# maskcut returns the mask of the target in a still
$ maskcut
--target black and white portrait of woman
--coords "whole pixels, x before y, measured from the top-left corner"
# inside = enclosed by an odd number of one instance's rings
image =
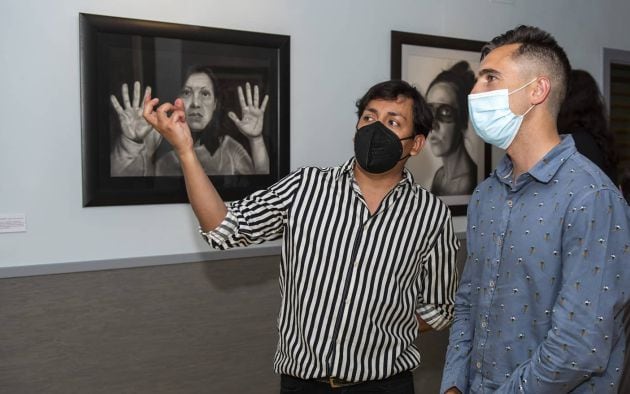
[[[477,183],[477,166],[466,148],[464,141],[464,135],[468,127],[468,116],[467,97],[475,84],[475,77],[467,61],[460,61],[450,68],[439,73],[430,84],[425,97],[432,110],[434,118],[432,129],[428,137],[429,145],[433,155],[441,159],[442,164],[434,174],[430,189],[432,193],[440,196],[463,195],[472,194],[473,190]]]
[[[425,146],[420,153],[409,160],[407,166],[413,174],[415,181],[438,196],[451,206],[459,205],[465,207],[475,187],[485,176],[485,160],[487,151],[484,143],[475,133],[469,123],[467,97],[475,84],[475,72],[479,64],[478,52],[424,46],[402,45],[401,77],[413,85],[422,93],[433,112],[434,120],[432,129],[428,135]]]
[[[204,171],[225,201],[233,201],[271,185],[289,173],[290,145],[289,119],[290,81],[290,36],[80,13],[81,110],[83,190],[83,205],[88,206],[187,203],[186,185],[177,154],[167,140],[149,125],[143,117],[144,106],[149,97],[183,105],[184,119],[190,129],[196,155]]]
[[[186,119],[195,140],[195,150],[204,169],[208,175],[244,175],[269,173],[269,155],[262,136],[264,115],[268,100],[267,94],[262,99],[257,85],[251,86],[248,81],[243,89],[240,85],[236,91],[223,93],[237,95],[241,114],[230,111],[224,114],[221,100],[220,83],[209,66],[194,65],[190,68],[183,79],[184,83],[178,95],[183,100],[186,112]],[[128,85],[123,83],[121,90],[122,105],[114,93],[110,97],[112,107],[118,116],[121,132],[111,148],[111,176],[178,176],[182,174],[176,154],[167,148],[159,149],[163,143],[161,135],[151,128],[142,116],[144,97],[151,93],[151,88],[147,86],[141,99],[141,82],[135,81],[131,100]],[[248,143],[248,149],[225,130],[230,126],[225,120],[226,115]]]

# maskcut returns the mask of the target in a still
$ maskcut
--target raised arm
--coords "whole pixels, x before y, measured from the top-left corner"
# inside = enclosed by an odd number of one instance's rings
[[[143,115],[147,122],[153,126],[172,146],[179,159],[185,180],[188,197],[193,210],[203,231],[214,230],[223,220],[227,213],[227,209],[222,199],[206,174],[194,151],[192,135],[186,122],[184,105],[182,99],[177,99],[174,104],[164,103],[154,110],[159,101],[156,97],[152,99],[149,94],[145,98]]]

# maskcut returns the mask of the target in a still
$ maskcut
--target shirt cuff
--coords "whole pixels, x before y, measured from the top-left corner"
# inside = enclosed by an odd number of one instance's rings
[[[458,389],[461,393],[466,393],[467,391],[467,385],[463,382],[455,382],[462,379],[454,379],[452,380],[447,378],[447,379],[442,385],[440,389],[440,393],[444,393],[448,390],[454,388]]]
[[[437,308],[431,304],[420,304],[420,305],[415,312],[428,324],[435,330],[441,330],[447,328],[451,324],[453,319],[452,315],[445,311]]]
[[[440,393],[444,393],[449,389],[454,387],[458,389],[461,393],[465,393],[469,392],[468,382],[469,378],[468,370],[469,366],[470,358],[467,351],[464,349],[454,349],[449,345],[447,352],[441,383]]]
[[[205,232],[199,227],[199,232],[202,237],[208,244],[214,248],[225,249],[230,247],[229,241],[232,239],[233,235],[237,233],[238,227],[237,219],[228,206],[228,210],[225,218],[215,229]]]

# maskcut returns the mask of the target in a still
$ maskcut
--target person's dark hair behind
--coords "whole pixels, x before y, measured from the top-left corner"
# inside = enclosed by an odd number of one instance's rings
[[[621,174],[620,185],[623,195],[627,203],[630,204],[630,168],[626,167],[627,168],[624,168]]]
[[[369,89],[363,97],[356,102],[357,110],[357,115],[360,117],[370,101],[376,99],[391,100],[395,100],[400,96],[412,99],[413,103],[413,128],[416,135],[420,134],[427,135],[432,127],[433,120],[433,116],[429,106],[416,88],[404,81],[400,80],[391,80],[376,84]]]
[[[618,158],[614,146],[614,135],[609,128],[604,100],[595,79],[586,70],[571,70],[569,77],[567,95],[561,107],[558,117],[557,125],[559,133],[573,134],[579,152],[583,154],[600,166],[613,181],[617,182],[616,169]],[[591,138],[594,140],[600,152],[593,152]],[[580,134],[587,134],[586,139]]]

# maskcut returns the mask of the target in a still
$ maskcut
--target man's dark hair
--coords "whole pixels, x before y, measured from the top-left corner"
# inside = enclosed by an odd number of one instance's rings
[[[460,131],[468,128],[468,96],[473,88],[475,83],[475,75],[467,61],[460,61],[450,68],[439,73],[429,85],[427,89],[427,94],[434,85],[441,82],[450,84],[454,89],[458,106],[457,111],[457,126]]]
[[[482,48],[481,55],[482,60],[493,50],[501,46],[512,44],[521,44],[514,54],[514,58],[523,56],[540,64],[545,68],[552,83],[552,89],[550,95],[552,99],[550,103],[552,111],[557,114],[566,95],[568,77],[571,69],[570,63],[566,54],[562,47],[560,47],[552,35],[537,27],[521,25],[494,38]]]
[[[421,134],[426,136],[432,127],[433,117],[430,108],[417,89],[406,82],[401,80],[391,80],[376,84],[369,89],[363,97],[356,102],[357,110],[357,114],[360,118],[370,100],[381,99],[391,101],[395,100],[400,96],[412,99],[413,103],[412,109],[413,117],[413,129],[415,135]]]

